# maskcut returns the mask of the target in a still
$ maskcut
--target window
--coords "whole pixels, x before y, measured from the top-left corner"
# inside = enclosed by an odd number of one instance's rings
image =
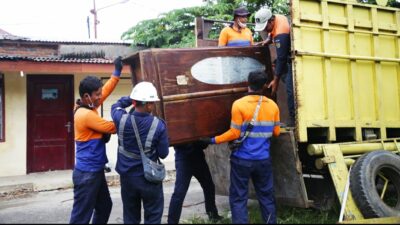
[[[5,130],[5,126],[4,121],[5,123],[4,112],[4,106],[5,108],[4,99],[4,75],[2,74],[0,74],[0,142],[6,141],[5,140],[5,136],[4,132]]]

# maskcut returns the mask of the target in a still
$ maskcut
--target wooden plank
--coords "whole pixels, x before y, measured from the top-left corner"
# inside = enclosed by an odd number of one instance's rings
[[[272,138],[271,147],[271,155],[273,167],[274,182],[275,196],[278,203],[280,203],[297,207],[307,208],[310,206],[305,185],[303,178],[302,167],[298,154],[297,143],[295,139],[293,131],[282,131],[279,137],[275,138]]]
[[[332,144],[323,148],[324,156],[333,158],[334,162],[329,163],[328,166],[339,200],[342,205],[344,200],[343,198],[348,177],[350,175],[342,153],[339,145]],[[347,197],[346,206],[344,214],[344,220],[348,221],[355,220],[364,219],[364,218],[357,206],[351,194],[351,192],[349,189],[349,194]]]
[[[366,219],[362,219],[351,221],[344,221],[338,224],[400,224],[400,217],[385,217],[383,218],[378,218]]]

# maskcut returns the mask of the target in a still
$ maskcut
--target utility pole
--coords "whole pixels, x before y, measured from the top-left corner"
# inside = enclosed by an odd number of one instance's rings
[[[91,36],[89,35],[91,34],[90,29],[90,19],[88,15],[87,17],[87,21],[88,35],[89,40]]]
[[[99,22],[97,18],[96,2],[96,0],[93,0],[93,9],[89,11],[94,15],[94,38],[97,39],[97,25]]]
[[[101,22],[98,20],[98,16],[97,13],[101,10],[115,5],[127,3],[127,2],[131,0],[123,0],[116,3],[115,3],[96,9],[96,0],[93,0],[93,9],[90,10],[90,14],[91,12],[94,16],[94,38],[97,39],[97,25]]]

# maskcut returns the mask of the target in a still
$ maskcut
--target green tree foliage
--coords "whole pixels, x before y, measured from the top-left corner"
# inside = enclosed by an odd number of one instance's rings
[[[148,47],[167,48],[194,47],[195,43],[194,26],[195,17],[202,17],[217,20],[232,21],[233,17],[232,13],[234,9],[244,4],[252,14],[250,18],[249,22],[254,22],[254,14],[260,7],[269,6],[274,13],[289,14],[288,0],[249,0],[245,1],[241,0],[206,0],[204,6],[187,8],[174,10],[167,13],[161,14],[158,18],[154,19],[141,21],[135,26],[131,28],[122,35],[122,40],[132,40],[133,45],[142,44]]]
[[[233,17],[232,13],[234,9],[244,4],[252,14],[249,18],[249,23],[254,23],[254,14],[260,7],[268,6],[275,13],[289,15],[289,0],[205,0],[203,6],[173,10],[167,13],[161,14],[158,18],[139,22],[136,26],[132,27],[120,37],[124,40],[131,40],[133,45],[141,44],[148,47],[163,48],[195,47],[194,22],[196,17],[200,17],[217,20],[232,21]],[[218,24],[210,33],[210,38],[215,38],[218,36],[223,24]],[[400,7],[399,0],[388,0],[388,5],[394,7]],[[357,0],[361,3],[376,4],[376,0]]]
[[[400,8],[400,0],[388,0],[386,6]],[[356,0],[361,3],[372,4],[376,5],[377,3],[377,1],[375,0]]]

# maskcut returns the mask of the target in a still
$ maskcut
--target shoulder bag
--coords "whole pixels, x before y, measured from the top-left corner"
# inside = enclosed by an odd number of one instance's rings
[[[130,116],[131,120],[134,130],[137,142],[141,152],[141,156],[144,172],[144,178],[150,182],[157,183],[161,183],[165,178],[166,173],[165,169],[165,165],[160,161],[158,157],[156,161],[152,161],[149,157],[147,157],[144,151],[140,138],[140,134],[137,127],[134,116],[132,115]],[[152,127],[155,129],[150,129],[150,131],[148,135],[146,140],[146,144],[150,142],[150,146],[145,146],[147,147],[151,147],[151,141],[158,124],[159,121],[155,116],[153,120]],[[149,139],[150,136],[150,141]]]

